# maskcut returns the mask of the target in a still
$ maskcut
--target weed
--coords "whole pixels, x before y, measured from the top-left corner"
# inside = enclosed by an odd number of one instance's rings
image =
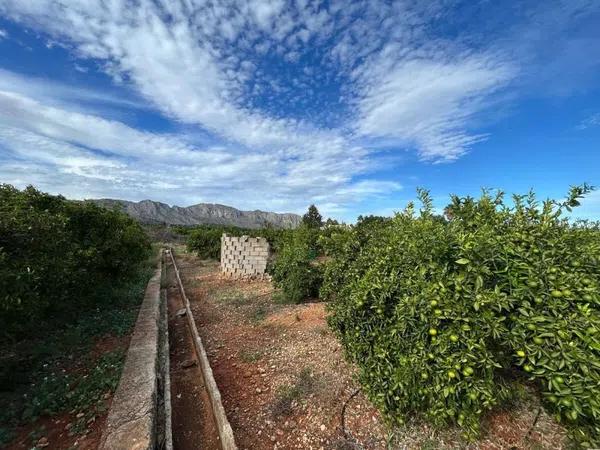
[[[113,392],[117,386],[124,357],[124,351],[115,351],[104,354],[96,363],[90,363],[83,374],[78,372],[68,373],[57,371],[43,377],[41,382],[36,386],[32,396],[26,397],[20,417],[22,421],[32,421],[45,414],[49,415],[68,410],[85,411],[103,403],[106,392]]]
[[[297,402],[308,395],[313,392],[316,386],[316,381],[309,368],[304,368],[297,377],[296,382],[292,385],[285,385],[280,387],[277,392],[275,402],[272,404],[271,411],[274,418],[289,416],[292,412],[294,402]]]
[[[423,450],[435,450],[439,448],[440,448],[440,443],[436,440],[431,438],[427,438],[421,442],[420,445],[420,449]]]
[[[44,426],[40,426],[42,427],[38,427],[29,433],[28,437],[31,442],[35,443],[44,435],[46,430]]]
[[[284,292],[280,290],[277,290],[273,293],[272,298],[274,303],[282,305],[295,304],[295,302],[290,300],[284,293]]]
[[[216,293],[215,300],[219,302],[226,303],[235,307],[240,307],[248,303],[244,293],[238,291],[234,289],[231,290],[226,290]]]
[[[263,351],[257,350],[252,351],[246,350],[242,350],[240,353],[240,359],[244,362],[249,363],[253,363],[259,361],[264,355]]]
[[[251,320],[255,322],[259,322],[263,321],[266,317],[268,313],[268,309],[266,306],[262,305],[258,305],[252,309],[252,311],[250,315]]]
[[[330,330],[326,327],[319,327],[318,329],[318,333],[319,335],[324,337],[330,334]]]
[[[357,450],[363,448],[351,441],[345,438],[341,437],[342,438],[339,438],[333,442],[333,448],[336,450]]]
[[[14,438],[13,430],[16,426],[35,421],[38,417],[71,410],[88,411],[92,414],[99,413],[104,409],[104,395],[117,387],[124,356],[122,351],[108,352],[93,362],[88,355],[98,337],[109,335],[121,336],[129,333],[135,322],[145,287],[152,272],[149,260],[147,265],[141,268],[133,280],[121,285],[115,285],[105,292],[105,305],[101,308],[83,311],[76,320],[49,333],[43,328],[36,337],[18,342],[11,346],[1,349],[2,359],[0,366],[0,385],[4,386],[0,394],[0,447]]]
[[[10,429],[5,427],[0,427],[0,443],[3,443],[10,442],[15,436],[14,432]]]

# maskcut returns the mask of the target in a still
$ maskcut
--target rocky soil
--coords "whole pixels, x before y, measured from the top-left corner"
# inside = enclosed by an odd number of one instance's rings
[[[486,417],[483,426],[484,432],[479,442],[468,444],[461,439],[459,429],[436,430],[416,418],[403,428],[390,428],[362,392],[354,377],[356,369],[345,360],[339,343],[326,325],[326,309],[324,303],[310,303],[298,305],[282,305],[274,302],[272,284],[264,281],[247,282],[228,279],[221,276],[216,262],[200,261],[192,255],[179,251],[178,263],[199,331],[203,339],[239,448],[244,449],[364,449],[406,448],[557,449],[564,447],[564,432],[542,411],[535,428],[531,430],[539,405],[535,399],[507,410],[498,410]],[[341,419],[345,404],[344,426]]]

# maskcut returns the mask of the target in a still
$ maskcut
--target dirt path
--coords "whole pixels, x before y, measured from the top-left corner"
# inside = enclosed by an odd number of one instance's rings
[[[226,411],[240,449],[353,448],[342,432],[340,427],[341,409],[344,402],[358,386],[352,379],[352,370],[344,361],[337,341],[326,326],[324,305],[320,303],[301,305],[275,305],[271,298],[272,285],[268,282],[240,282],[221,278],[215,262],[201,262],[191,256],[179,252],[177,262],[200,334],[204,342]],[[385,448],[385,428],[378,412],[359,394],[349,405],[346,417],[347,428],[365,448],[374,449]]]
[[[167,284],[170,361],[172,419],[173,444],[175,450],[218,449],[219,445],[218,433],[211,410],[208,395],[205,388],[201,370],[195,354],[192,337],[185,316],[177,314],[184,306],[176,281],[172,263],[168,260],[167,267]]]
[[[246,282],[222,278],[217,262],[200,261],[180,248],[176,253],[178,265],[198,328],[204,343],[239,449],[353,449],[418,448],[522,449],[537,448],[558,449],[563,447],[564,434],[547,415],[543,413],[529,437],[527,435],[540,403],[535,401],[522,404],[510,411],[500,410],[488,415],[482,425],[484,432],[479,442],[467,444],[460,437],[460,431],[452,428],[439,431],[416,419],[404,427],[391,429],[386,426],[382,417],[361,392],[348,402],[345,414],[346,435],[341,429],[341,408],[359,387],[354,378],[355,368],[345,361],[339,342],[327,327],[325,304],[277,305],[270,294],[273,288],[269,282]]]

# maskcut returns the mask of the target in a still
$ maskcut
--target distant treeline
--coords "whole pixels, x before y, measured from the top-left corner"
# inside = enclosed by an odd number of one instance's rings
[[[207,224],[195,226],[177,226],[173,227],[174,232],[187,236],[186,242],[188,250],[192,252],[196,252],[200,257],[205,258],[219,259],[221,248],[221,237],[223,233],[233,236],[240,236],[245,235],[255,237],[262,237],[266,238],[275,252],[279,250],[286,237],[292,234],[294,230],[286,229],[277,229],[269,227],[261,229],[249,229],[232,226],[220,225],[212,225]]]

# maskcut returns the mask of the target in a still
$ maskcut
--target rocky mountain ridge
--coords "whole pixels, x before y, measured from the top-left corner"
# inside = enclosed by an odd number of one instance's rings
[[[137,202],[109,199],[94,199],[89,201],[106,208],[117,208],[143,223],[152,224],[163,223],[171,225],[188,225],[211,224],[228,225],[246,228],[261,228],[267,226],[278,228],[296,228],[302,220],[301,216],[291,213],[276,213],[257,210],[251,211],[243,211],[226,205],[202,203],[186,207],[170,206],[164,203],[148,200]]]

